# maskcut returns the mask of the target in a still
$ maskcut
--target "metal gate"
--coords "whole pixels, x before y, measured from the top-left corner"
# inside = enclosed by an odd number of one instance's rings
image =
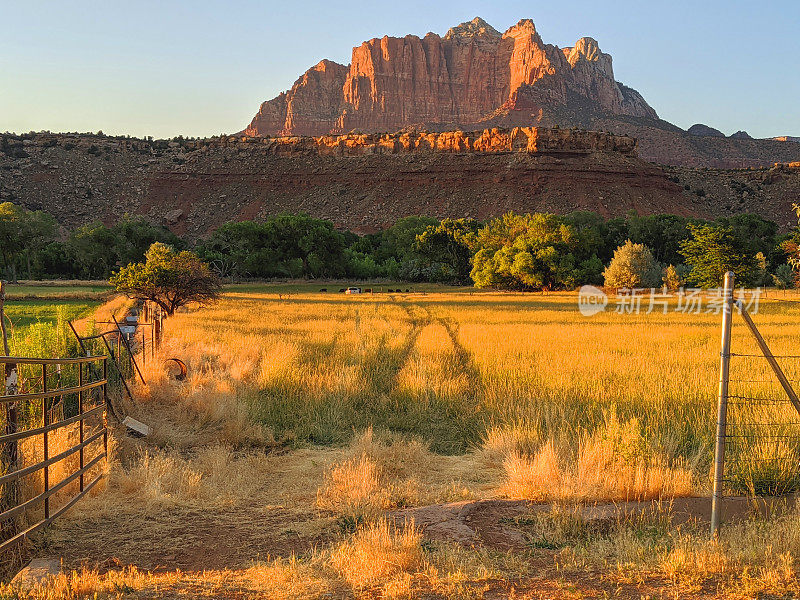
[[[2,462],[0,514],[0,553],[4,552],[47,525],[70,508],[96,485],[105,474],[104,462],[108,455],[107,407],[108,403],[107,356],[87,356],[78,358],[51,359],[0,357],[5,377],[5,393],[0,397],[4,418],[4,429],[0,439]],[[72,465],[58,482],[52,482],[53,469],[73,463],[77,454],[77,464]],[[67,447],[52,448],[56,431],[70,439]],[[36,451],[25,457],[20,450],[21,445],[30,447]],[[36,492],[22,493],[32,487]],[[24,464],[35,456],[33,464]],[[60,505],[53,505],[58,498]],[[29,484],[23,488],[22,481]]]

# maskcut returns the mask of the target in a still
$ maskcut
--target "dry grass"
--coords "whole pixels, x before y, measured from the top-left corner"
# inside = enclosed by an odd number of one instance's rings
[[[386,521],[381,521],[361,529],[350,539],[344,542],[334,549],[329,558],[329,564],[345,581],[358,590],[369,587],[381,582],[393,581],[397,575],[417,572],[423,561],[421,546],[422,536],[411,524],[399,530],[392,529]]]
[[[116,469],[112,471],[110,483],[119,495],[135,498],[137,503],[159,508],[197,504],[205,506],[225,505],[251,497],[263,484],[258,478],[264,468],[261,454],[251,453],[236,455],[229,449],[221,446],[200,447],[190,459],[160,450],[140,450],[128,469]]]
[[[348,517],[374,519],[386,510],[419,504],[420,497],[420,484],[417,477],[423,474],[433,457],[419,440],[407,440],[389,435],[383,440],[377,439],[371,427],[362,434],[354,437],[348,452],[350,456],[341,462],[334,464],[326,474],[325,481],[318,491],[317,506],[321,508],[331,510]]]
[[[360,529],[345,539],[325,549],[314,551],[302,559],[294,556],[257,562],[251,566],[237,570],[209,570],[201,572],[178,571],[151,573],[132,567],[111,570],[102,574],[95,570],[85,568],[52,578],[27,590],[0,584],[0,597],[17,598],[21,600],[76,600],[89,597],[102,599],[121,598],[155,598],[189,597],[196,598],[246,597],[275,598],[281,600],[305,600],[315,598],[383,598],[387,600],[403,600],[431,596],[455,600],[481,597],[474,592],[509,573],[520,575],[530,571],[525,564],[510,557],[452,545],[441,545],[433,552],[423,552],[422,535],[411,525],[396,529],[384,519]]]
[[[528,456],[513,449],[507,454],[504,463],[506,478],[501,490],[506,496],[537,501],[589,500],[638,501],[693,495],[692,470],[680,464],[671,466],[657,449],[648,448],[636,418],[622,424],[613,410],[607,415],[604,425],[591,433],[583,433],[577,448],[566,446],[558,447],[555,441],[549,440]]]
[[[800,591],[796,574],[800,552],[800,523],[796,509],[768,520],[758,519],[724,526],[719,540],[709,540],[707,527],[670,527],[665,515],[655,514],[646,519],[639,518],[618,523],[612,531],[604,535],[587,535],[584,523],[574,519],[568,527],[567,543],[557,559],[565,571],[584,572],[588,568],[600,568],[611,581],[621,582],[642,581],[653,576],[669,580],[676,596],[683,597],[714,588],[718,597],[795,597]],[[580,544],[574,544],[576,536],[580,538]]]
[[[242,541],[283,536],[280,526],[265,533],[262,517],[284,510],[291,535],[322,540],[315,549],[230,570],[152,575],[130,569],[99,575],[91,570],[64,577],[34,598],[71,598],[97,591],[101,597],[190,595],[209,598],[235,594],[283,598],[344,597],[478,597],[498,581],[532,576],[528,555],[495,555],[488,551],[441,545],[423,553],[416,530],[394,531],[382,517],[394,507],[494,496],[565,501],[651,499],[705,492],[708,481],[718,355],[718,318],[714,315],[578,315],[574,295],[446,294],[352,297],[299,293],[286,300],[264,288],[229,292],[216,307],[172,317],[161,356],[147,362],[147,385],[135,385],[134,416],[154,427],[147,444],[121,439],[105,492],[84,502],[52,533],[51,542],[63,545],[84,535],[81,524],[125,523],[157,539],[165,520],[231,513],[231,521],[264,509],[239,531]],[[708,545],[702,534],[644,523],[619,524],[613,531],[585,531],[568,516],[560,515],[558,568],[601,568],[604,578],[669,578],[682,590],[714,580],[738,590],[789,590],[800,550],[795,519],[730,528],[720,544]],[[800,342],[795,305],[767,303],[757,319],[777,354]],[[174,356],[187,362],[190,377],[184,382],[171,381],[162,371],[161,360]],[[743,361],[736,366],[739,379],[767,380],[762,366]],[[151,550],[123,539],[107,529],[124,558]],[[738,323],[733,346],[743,354],[752,349]],[[343,540],[335,516],[362,526]],[[165,536],[155,544],[163,554],[173,542]],[[745,544],[770,545],[771,550],[748,551]],[[790,378],[800,378],[800,369],[787,364]],[[772,394],[766,383],[752,393]]]

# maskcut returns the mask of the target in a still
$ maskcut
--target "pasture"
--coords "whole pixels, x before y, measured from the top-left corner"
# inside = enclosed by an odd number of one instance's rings
[[[217,305],[174,315],[167,323],[162,358],[178,357],[189,366],[185,382],[170,381],[156,359],[146,366],[147,385],[133,385],[136,402],[127,411],[154,428],[147,441],[115,436],[115,458],[105,490],[80,504],[46,534],[41,551],[63,555],[67,568],[87,567],[50,584],[48,597],[82,597],[76,590],[111,598],[123,588],[127,598],[190,592],[197,597],[324,597],[443,598],[537,597],[545,589],[553,597],[710,597],[796,592],[795,566],[800,550],[800,530],[793,515],[726,526],[719,542],[710,542],[703,514],[678,526],[670,524],[671,501],[709,494],[719,360],[720,316],[713,312],[685,313],[671,300],[667,312],[616,313],[614,297],[605,313],[583,317],[576,293],[512,294],[427,286],[414,292],[344,295],[329,285],[289,284],[281,286],[248,284],[230,287]],[[476,506],[489,499],[517,512],[495,521],[516,542],[472,546],[445,539],[426,539],[413,524],[394,527],[405,510],[457,501]],[[800,305],[782,296],[762,299],[756,320],[775,353],[793,354],[800,341]],[[750,395],[774,396],[776,386],[763,362],[743,357],[732,366],[732,377]],[[583,508],[598,503],[658,500],[655,511],[598,523],[584,518]],[[734,353],[755,353],[755,347],[739,318],[734,321]],[[784,365],[791,380],[800,379],[796,360]]]
[[[6,300],[4,309],[11,355],[48,357],[62,354],[73,337],[67,326],[67,321],[86,319],[109,297],[110,286],[104,282],[63,281],[27,282],[23,281],[18,284],[5,284]]]

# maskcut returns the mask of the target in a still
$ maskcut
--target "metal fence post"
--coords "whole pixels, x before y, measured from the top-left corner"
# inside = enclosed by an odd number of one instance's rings
[[[723,496],[725,443],[730,359],[731,338],[733,303],[733,293],[735,278],[733,272],[729,271],[725,274],[723,294],[723,311],[720,362],[720,374],[718,392],[718,409],[714,466],[714,473],[711,522],[711,531],[712,537],[717,537],[719,533]]]
[[[104,383],[102,387],[103,393],[103,401],[106,409],[103,412],[103,442],[104,452],[106,455],[106,460],[108,460],[108,426],[107,415],[111,409],[108,391],[108,368],[107,370],[108,357],[104,357],[102,360],[103,367],[102,368],[102,375]]]
[[[42,363],[43,392],[45,396],[42,400],[43,406],[43,425],[46,429],[50,424],[50,419],[47,394],[48,393],[47,376],[47,368],[46,363]],[[49,438],[47,428],[43,433],[43,450],[45,466],[43,470],[44,488],[46,494],[49,490],[49,466],[46,464],[49,459]],[[44,511],[45,519],[50,519],[50,499],[47,495],[44,500]]]
[[[82,417],[79,421],[79,442],[81,446],[79,453],[79,467],[81,471],[79,478],[79,488],[80,492],[84,492],[85,480],[83,471],[85,464],[85,451],[83,444],[85,439],[84,420]],[[84,406],[83,402],[84,396],[83,391],[78,391],[78,413],[83,416]],[[83,387],[84,382],[83,363],[78,363],[79,377],[79,388]]]

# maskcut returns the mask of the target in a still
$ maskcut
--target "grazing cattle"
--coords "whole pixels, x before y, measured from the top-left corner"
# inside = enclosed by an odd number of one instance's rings
[[[339,293],[344,293],[346,290],[346,288],[340,288],[339,291]]]
[[[394,290],[390,288],[386,291],[388,291],[388,293],[393,293],[394,291]]]
[[[324,293],[328,291],[327,288],[323,288],[319,290],[321,293]]]

